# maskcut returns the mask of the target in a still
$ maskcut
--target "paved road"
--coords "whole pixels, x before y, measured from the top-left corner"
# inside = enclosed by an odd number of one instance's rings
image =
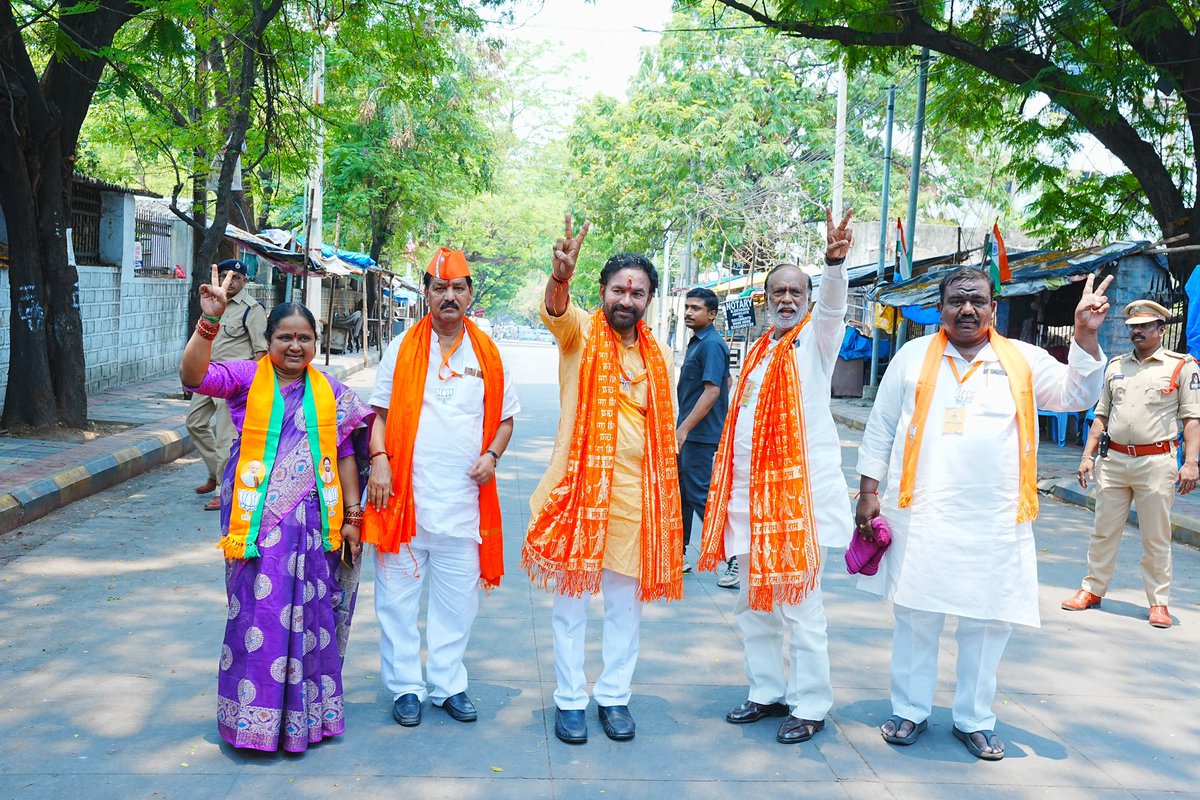
[[[640,727],[633,743],[606,740],[591,709],[592,740],[582,748],[563,745],[553,737],[553,676],[548,596],[530,588],[518,569],[519,545],[527,516],[527,499],[548,460],[557,413],[556,350],[533,344],[504,346],[517,377],[524,409],[500,474],[508,545],[508,578],[483,603],[467,659],[481,721],[464,726],[431,709],[419,728],[402,729],[390,720],[390,698],[378,682],[377,630],[369,575],[363,586],[345,671],[348,734],[299,756],[241,754],[219,743],[214,722],[216,665],[225,618],[221,561],[213,546],[215,515],[201,512],[190,489],[204,476],[195,458],[179,460],[0,538],[0,727],[0,798],[214,798],[239,797],[592,798],[688,797],[726,799],[744,792],[825,798],[1172,798],[1200,796],[1200,669],[1194,656],[1200,644],[1200,553],[1176,548],[1175,628],[1160,632],[1145,624],[1136,541],[1125,542],[1115,587],[1101,612],[1061,613],[1057,603],[1075,589],[1083,562],[1090,517],[1081,509],[1045,499],[1038,529],[1044,627],[1015,634],[1000,676],[999,733],[1008,743],[1008,759],[992,765],[976,761],[949,734],[954,639],[944,635],[940,687],[929,733],[914,748],[890,748],[874,730],[887,714],[890,609],[855,590],[836,553],[825,576],[836,701],[828,727],[809,744],[788,747],[774,742],[774,724],[729,727],[722,714],[745,698],[740,646],[732,615],[734,593],[716,588],[713,574],[689,576],[683,602],[646,608],[632,710]],[[593,677],[599,662],[599,625],[591,626],[588,659]],[[844,431],[844,460],[852,465],[858,434]],[[360,373],[350,383],[366,389],[373,373]]]

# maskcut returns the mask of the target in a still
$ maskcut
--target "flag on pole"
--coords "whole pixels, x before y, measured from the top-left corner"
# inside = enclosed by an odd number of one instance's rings
[[[994,222],[993,231],[994,238],[996,245],[996,261],[998,268],[999,281],[1003,283],[1011,281],[1012,277],[1004,241],[998,226],[998,216]]]
[[[912,259],[907,246],[904,235],[904,231],[901,218],[897,216],[897,227],[898,231],[897,240],[897,252],[899,263],[900,280],[906,280],[911,277],[912,271]]]

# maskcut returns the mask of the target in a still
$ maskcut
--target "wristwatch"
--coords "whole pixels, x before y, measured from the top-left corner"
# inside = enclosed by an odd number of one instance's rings
[[[495,452],[493,449],[488,449],[484,451],[486,454],[490,454],[494,459],[497,464],[500,459],[500,455]]]

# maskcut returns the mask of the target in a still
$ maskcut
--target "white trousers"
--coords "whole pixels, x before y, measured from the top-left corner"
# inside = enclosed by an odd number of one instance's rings
[[[735,607],[735,617],[743,638],[745,670],[749,684],[748,700],[761,704],[785,702],[794,716],[802,719],[824,720],[832,705],[832,691],[825,616],[820,582],[799,605],[776,604],[771,612],[756,611],[749,607],[749,554],[739,554],[738,561],[743,566],[739,592]],[[785,628],[790,635],[790,671],[785,664],[784,650]]]
[[[601,574],[601,591],[604,607],[602,649],[603,670],[593,689],[593,694],[598,704],[603,706],[627,705],[631,695],[630,687],[638,656],[640,624],[643,603],[637,598],[638,580],[606,569]],[[563,710],[583,710],[588,704],[587,682],[584,668],[587,619],[587,611],[591,598],[590,592],[577,597],[554,595],[552,622],[557,687],[554,696],[556,706]]]
[[[957,645],[956,684],[952,715],[955,726],[965,732],[994,729],[996,720],[992,707],[996,691],[998,666],[1012,631],[1012,623],[958,617],[956,636]],[[931,712],[937,679],[938,645],[946,615],[893,605],[895,620],[891,675],[891,700],[893,714],[918,723],[928,718]]]
[[[375,607],[381,630],[381,678],[394,699],[405,693],[416,693],[421,701],[431,696],[435,703],[467,689],[468,677],[463,659],[479,604],[479,545],[472,539],[430,534],[419,526],[413,540],[395,555],[376,550]],[[420,658],[421,645],[418,618],[422,585],[427,574],[430,580],[426,631],[427,655],[425,675],[423,679]]]

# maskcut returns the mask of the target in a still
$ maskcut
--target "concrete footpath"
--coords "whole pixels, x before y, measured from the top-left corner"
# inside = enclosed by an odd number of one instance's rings
[[[1200,662],[1200,552],[1177,544],[1171,630],[1147,625],[1136,528],[1128,528],[1113,586],[1100,609],[1070,613],[1057,606],[1079,586],[1091,523],[1087,510],[1046,497],[1036,526],[1041,629],[1016,628],[1000,670],[996,733],[1008,743],[1004,761],[984,764],[950,735],[956,642],[951,621],[941,641],[937,690],[928,732],[911,748],[888,746],[876,730],[888,714],[891,608],[857,589],[838,552],[830,552],[822,587],[828,626],[834,702],[825,729],[807,744],[777,744],[777,720],[730,726],[723,715],[747,697],[740,634],[734,619],[735,593],[717,587],[714,574],[689,574],[681,602],[646,606],[630,707],[639,728],[633,742],[613,742],[603,736],[593,703],[586,714],[592,739],[583,746],[564,745],[553,735],[555,675],[551,642],[551,596],[531,586],[518,566],[530,495],[546,468],[557,418],[556,351],[547,345],[500,345],[517,381],[522,405],[513,441],[498,470],[507,572],[500,588],[483,598],[465,661],[480,720],[464,725],[426,704],[421,726],[403,729],[390,718],[391,696],[379,679],[379,630],[374,611],[373,558],[365,564],[344,671],[347,733],[298,755],[246,753],[224,746],[216,732],[216,678],[227,611],[215,515],[202,511],[192,490],[204,467],[188,455],[0,536],[0,725],[7,734],[0,750],[0,800],[78,798],[313,798],[442,798],[464,800],[786,797],[846,800],[960,800],[1050,798],[1057,800],[1159,800],[1200,797]],[[586,642],[588,676],[595,679],[601,662],[599,599],[591,604]],[[842,428],[842,458],[848,480],[861,435]],[[361,394],[373,383],[369,369],[346,381]]]
[[[1064,446],[1060,447],[1044,435],[1039,443],[1038,456],[1038,485],[1041,492],[1052,495],[1065,502],[1094,510],[1096,485],[1093,480],[1085,491],[1075,478],[1082,454],[1082,443],[1073,422],[1069,427],[1069,435]],[[1185,496],[1176,496],[1171,515],[1174,541],[1200,548],[1200,490]],[[832,401],[833,416],[839,424],[860,431],[864,429],[871,410],[871,400],[837,398]],[[1136,506],[1129,514],[1129,523],[1135,527],[1138,523]]]
[[[89,421],[108,434],[81,441],[0,436],[0,534],[11,531],[68,504],[118,484],[159,465],[169,463],[195,449],[184,423],[190,402],[184,400],[178,378],[173,376],[102,393],[89,398]],[[362,353],[331,356],[328,368],[321,354],[314,363],[332,377],[342,379],[365,368]]]

